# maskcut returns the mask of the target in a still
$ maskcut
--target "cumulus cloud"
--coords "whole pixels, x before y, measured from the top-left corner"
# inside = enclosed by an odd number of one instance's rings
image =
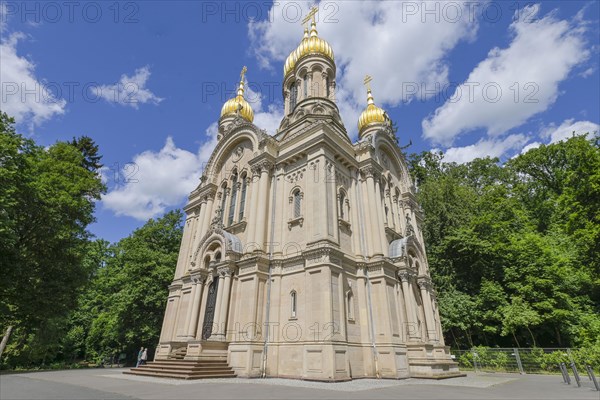
[[[597,124],[590,121],[574,121],[574,119],[567,119],[558,126],[551,124],[543,129],[540,136],[549,140],[550,143],[554,143],[568,139],[574,134],[579,135],[588,133],[592,134],[599,131],[600,125]]]
[[[539,4],[522,9],[518,16],[528,15],[528,18],[515,18],[510,27],[513,37],[509,46],[503,49],[497,48],[492,49],[485,60],[481,61],[469,75],[466,81],[458,86],[453,97],[426,119],[422,123],[424,137],[440,144],[449,145],[461,134],[480,128],[486,129],[489,135],[498,136],[522,124],[532,116],[545,110],[554,103],[559,93],[559,84],[568,77],[573,68],[589,58],[589,52],[585,47],[584,33],[586,24],[579,14],[572,22],[556,19],[552,13],[538,18]]]
[[[246,99],[252,106],[255,115],[254,120],[254,124],[258,127],[266,130],[269,134],[274,135],[276,132],[283,117],[284,110],[281,104],[270,104],[266,107],[263,108],[263,95],[261,92],[252,90],[252,85],[246,85],[245,94]]]
[[[27,38],[22,32],[16,32],[4,37],[6,29],[5,20],[5,15],[0,15],[3,22],[0,28],[3,37],[0,42],[1,67],[0,72],[0,85],[1,91],[0,108],[9,115],[15,118],[17,122],[29,125],[30,129],[57,115],[65,114],[66,101],[55,97],[51,90],[49,90],[44,81],[36,76],[35,65],[32,61],[18,54],[17,48],[19,41]],[[0,9],[0,13],[5,13],[5,9]]]
[[[462,2],[452,2],[457,11],[447,10],[443,3],[354,1],[333,3],[322,4],[317,25],[320,36],[329,42],[334,49],[337,68],[337,89],[336,96],[341,113],[351,136],[356,134],[356,119],[367,103],[363,80],[366,74],[373,76],[372,86],[376,102],[381,105],[394,105],[412,100],[417,96],[431,96],[447,82],[448,70],[445,59],[449,52],[462,40],[468,40],[474,38],[478,23],[472,18]],[[276,3],[271,7],[268,20],[249,23],[249,36],[256,51],[256,56],[263,67],[270,68],[272,61],[283,61],[298,45],[302,36],[302,29],[297,19],[290,19],[289,8],[284,3]],[[424,15],[424,7],[445,7],[436,14]],[[302,6],[304,16],[308,10],[308,4],[296,3],[296,8]],[[440,18],[440,13],[445,13],[451,18]],[[409,8],[417,6],[417,10],[408,12]]]
[[[161,214],[165,212],[167,208],[180,205],[194,188],[199,184],[202,168],[209,158],[217,142],[217,124],[213,123],[206,131],[208,140],[201,145],[197,154],[177,147],[171,137],[167,138],[164,147],[157,152],[147,151],[134,156],[132,163],[125,166],[121,172],[121,179],[123,183],[103,196],[102,201],[104,207],[111,210],[118,216],[128,216],[141,220],[146,220]]]
[[[135,70],[135,73],[131,76],[123,74],[118,82],[114,84],[97,86],[92,89],[96,96],[100,97],[109,102],[139,109],[139,105],[148,103],[157,105],[164,99],[157,96],[149,90],[146,86],[151,74],[149,66],[145,66]]]
[[[469,162],[477,158],[492,157],[490,158],[501,157],[508,152],[520,149],[529,139],[523,134],[510,135],[503,139],[481,139],[475,144],[462,147],[453,147],[446,150],[444,154],[444,162],[455,162],[460,164]]]

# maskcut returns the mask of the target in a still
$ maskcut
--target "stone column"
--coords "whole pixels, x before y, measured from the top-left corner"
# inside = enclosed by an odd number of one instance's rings
[[[430,287],[429,282],[423,280],[419,280],[418,285],[420,289],[424,312],[427,338],[432,342],[432,336],[437,334],[436,333],[430,296],[428,288]]]
[[[409,273],[405,272],[400,272],[398,275],[402,282],[402,289],[406,311],[408,327],[407,327],[409,339],[415,340],[419,338],[418,331],[418,325],[415,307],[416,307],[415,301],[413,300],[412,295],[410,288],[410,281],[411,277]]]
[[[218,315],[218,338],[225,341],[225,337],[229,305],[231,285],[231,276],[232,272],[229,266],[218,268],[218,272],[222,279],[223,287],[221,292],[220,307],[220,311]]]
[[[371,256],[378,255],[383,255],[382,249],[381,237],[379,231],[379,215],[377,210],[379,207],[376,198],[376,191],[374,181],[374,171],[370,169],[365,170],[366,176],[368,205],[367,208],[369,212],[369,220],[367,225],[370,229],[371,245],[370,250]]]
[[[386,255],[388,251],[388,245],[389,245],[385,231],[385,218],[384,211],[385,201],[382,195],[380,184],[380,179],[375,179],[375,195],[377,211],[378,219],[378,223],[376,225],[378,232],[378,237],[380,241],[380,248],[382,255]]]
[[[261,165],[258,193],[258,199],[256,205],[256,210],[255,231],[254,240],[263,252],[266,252],[265,246],[265,235],[267,224],[267,217],[266,219],[268,203],[268,191],[269,169],[271,168],[271,164],[267,162],[263,162]]]
[[[204,277],[197,277],[193,278],[194,282],[194,294],[193,301],[191,309],[191,319],[187,331],[187,337],[191,339],[195,339],[199,315],[200,301],[202,295],[203,289],[203,285]]]
[[[191,246],[190,251],[189,258],[190,256],[190,262],[195,260],[191,259],[196,251],[198,245],[204,233],[202,230],[206,216],[207,203],[207,199],[203,198],[200,205],[200,211],[197,225],[195,229],[195,233],[196,237]]]
[[[197,290],[196,291],[197,287],[196,282],[192,283],[190,294],[190,298],[187,310],[183,336],[187,338],[189,338],[190,327],[190,323],[192,318],[192,314],[194,306],[194,302]]]
[[[196,339],[202,339],[203,324],[206,312],[206,308],[208,295],[209,280],[207,276],[202,284],[201,282],[202,288],[202,295],[200,304],[199,323],[196,330],[195,335]]]
[[[223,285],[224,279],[218,272],[215,278],[220,280],[217,284],[217,297],[215,302],[215,306],[213,320],[213,326],[211,329],[211,335],[209,340],[218,340],[217,336],[221,329],[218,325],[219,323],[221,310],[221,306],[223,295]],[[215,324],[217,326],[216,331],[214,328]]]
[[[256,214],[258,199],[259,186],[260,172],[260,168],[256,167],[252,167],[251,172],[252,172],[251,185],[249,186],[250,190],[250,196],[248,208],[248,217],[249,225],[248,223],[247,244],[253,244],[256,242],[255,237],[255,228],[258,221],[256,219]],[[255,249],[255,247],[249,246],[249,249]]]
[[[356,175],[355,169],[351,169],[351,185],[349,189],[350,207],[350,219],[352,226],[352,242],[353,252],[355,256],[362,256],[361,246],[360,239],[360,222],[358,210],[359,200],[357,193],[357,185],[360,184]]]
[[[214,197],[214,193],[207,196],[206,201],[205,207],[206,209],[199,234],[203,235],[207,232],[209,224],[212,218],[213,210]]]

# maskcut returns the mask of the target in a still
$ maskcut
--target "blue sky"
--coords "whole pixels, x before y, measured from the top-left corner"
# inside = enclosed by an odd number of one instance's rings
[[[74,2],[71,9],[64,2],[1,1],[1,108],[17,118],[20,130],[44,146],[80,135],[90,135],[99,145],[106,168],[104,174],[109,191],[98,207],[92,233],[113,242],[125,236],[147,219],[183,205],[190,190],[197,184],[202,164],[210,153],[220,109],[236,86],[242,66],[248,66],[247,78],[258,125],[273,134],[281,117],[281,86],[283,62],[302,37],[301,17],[307,13],[309,2],[198,2],[194,1]],[[599,29],[600,9],[597,1],[523,3],[519,2],[340,2],[320,1],[319,34],[333,46],[338,67],[337,98],[349,135],[356,138],[356,122],[366,100],[361,78],[370,73],[376,103],[385,108],[398,126],[401,146],[412,142],[409,153],[440,148],[451,161],[464,162],[479,156],[499,156],[503,161],[539,144],[562,140],[572,131],[597,130],[600,119]]]

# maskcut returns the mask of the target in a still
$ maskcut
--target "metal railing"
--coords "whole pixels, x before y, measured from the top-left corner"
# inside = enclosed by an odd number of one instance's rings
[[[504,372],[525,374],[530,373],[551,373],[562,374],[564,383],[570,385],[574,382],[578,387],[591,387],[596,390],[600,391],[600,387],[592,366],[587,364],[577,364],[570,348],[498,348],[476,347],[469,350],[451,350],[452,356],[462,370],[473,370],[477,373],[484,372]],[[580,376],[580,370],[586,373]]]

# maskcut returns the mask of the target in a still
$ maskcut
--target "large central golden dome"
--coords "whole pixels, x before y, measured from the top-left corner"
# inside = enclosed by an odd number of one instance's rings
[[[304,36],[299,46],[293,51],[289,55],[284,65],[284,77],[294,69],[299,60],[308,55],[312,54],[316,54],[324,56],[328,58],[334,63],[334,55],[332,47],[323,39],[319,37],[316,28],[316,24],[314,19],[311,24],[311,30],[309,35],[307,27],[304,31]]]

